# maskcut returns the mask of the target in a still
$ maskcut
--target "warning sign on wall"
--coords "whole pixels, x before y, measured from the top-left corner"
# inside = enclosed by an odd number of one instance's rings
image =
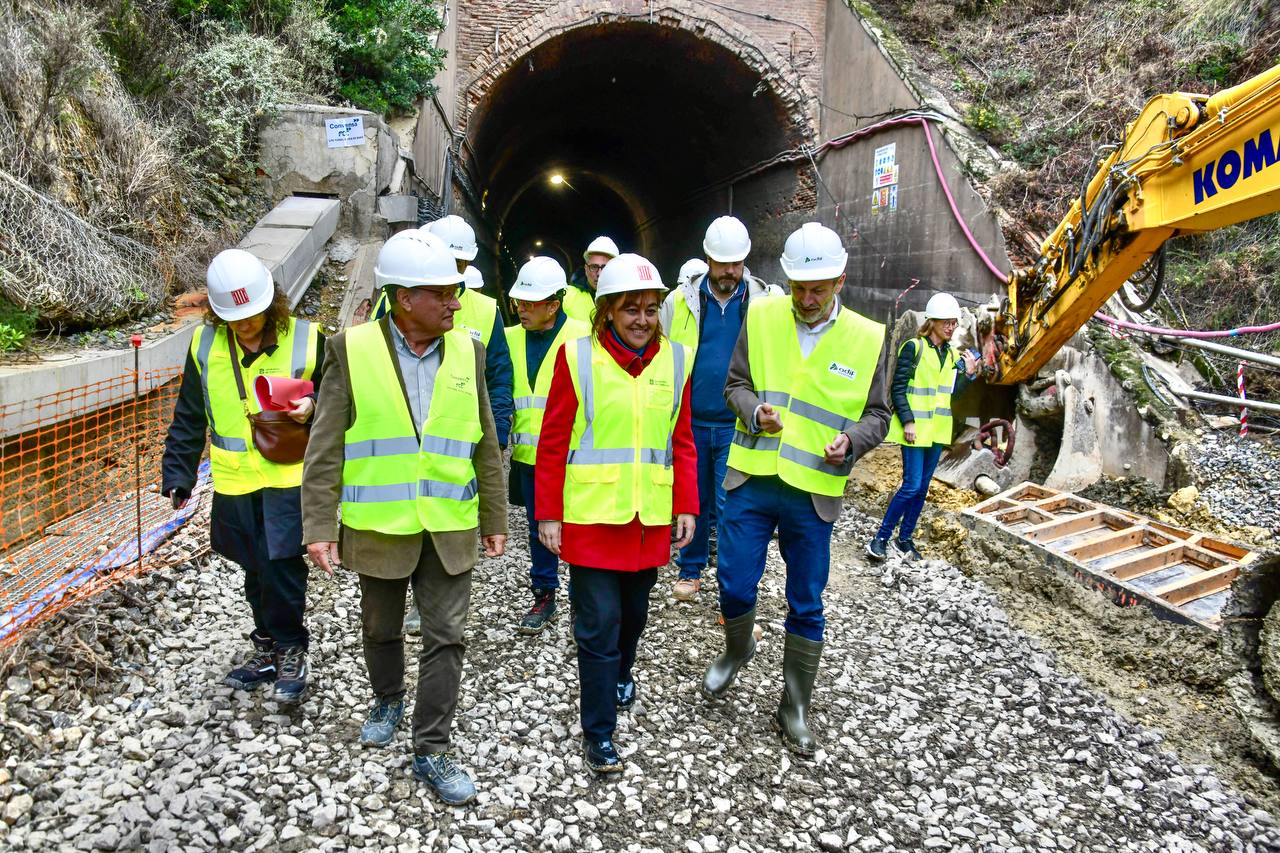
[[[896,211],[898,207],[898,187],[895,185],[874,190],[871,195],[871,215]]]
[[[327,148],[346,147],[364,145],[366,140],[362,117],[356,116],[352,117],[325,119]]]
[[[898,184],[898,165],[896,161],[896,143],[891,143],[875,149],[873,167],[873,189],[879,189]]]

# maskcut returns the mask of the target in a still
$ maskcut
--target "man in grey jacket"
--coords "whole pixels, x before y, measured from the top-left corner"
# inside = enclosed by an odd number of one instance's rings
[[[702,573],[709,560],[710,527],[723,512],[725,495],[722,487],[736,419],[724,400],[723,390],[729,362],[751,299],[783,292],[750,275],[744,264],[752,246],[745,225],[733,216],[721,216],[710,224],[704,239],[707,273],[683,279],[665,299],[658,318],[667,337],[688,347],[694,352],[691,386],[692,427],[698,458],[698,482],[700,506],[694,537],[681,551],[677,560],[679,575],[673,589],[675,599],[693,601],[700,590]]]

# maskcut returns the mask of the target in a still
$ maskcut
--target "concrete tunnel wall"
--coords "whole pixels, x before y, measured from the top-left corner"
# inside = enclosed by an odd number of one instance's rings
[[[467,70],[449,78],[460,131],[466,135],[461,157],[475,194],[454,193],[455,208],[478,224],[488,276],[508,287],[517,265],[534,252],[554,255],[573,268],[581,264],[581,249],[595,233],[611,233],[623,249],[647,253],[669,277],[685,258],[701,255],[701,237],[710,218],[730,211],[747,222],[754,244],[747,266],[770,282],[784,280],[777,259],[788,232],[815,217],[840,231],[851,254],[845,303],[879,320],[887,320],[901,292],[919,280],[897,307],[919,309],[936,290],[948,290],[975,304],[1002,289],[969,246],[946,201],[919,125],[887,130],[826,153],[819,161],[820,183],[806,159],[733,180],[727,179],[785,150],[826,140],[871,124],[885,113],[920,108],[920,101],[854,11],[841,0],[742,4],[736,14],[698,3],[673,0],[650,17],[647,5],[623,2],[486,2],[467,3],[458,16],[454,63]],[[997,265],[1009,266],[999,227],[935,123],[933,132],[942,166],[962,215]],[[872,175],[876,148],[894,144],[898,174],[892,209],[871,211]],[[545,179],[561,170],[575,189],[554,188]]]

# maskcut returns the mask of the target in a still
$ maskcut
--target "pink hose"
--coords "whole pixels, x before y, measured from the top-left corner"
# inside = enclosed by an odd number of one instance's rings
[[[1148,333],[1177,337],[1196,338],[1201,339],[1214,338],[1233,337],[1244,334],[1262,333],[1276,331],[1280,331],[1280,322],[1261,326],[1242,327],[1223,331],[1204,331],[1171,329],[1127,322],[1097,312],[1093,318],[1121,328]]]

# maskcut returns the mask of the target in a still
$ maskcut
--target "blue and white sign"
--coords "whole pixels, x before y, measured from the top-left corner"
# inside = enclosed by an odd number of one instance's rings
[[[362,145],[366,142],[362,116],[357,116],[351,117],[325,119],[327,147],[336,148]]]

